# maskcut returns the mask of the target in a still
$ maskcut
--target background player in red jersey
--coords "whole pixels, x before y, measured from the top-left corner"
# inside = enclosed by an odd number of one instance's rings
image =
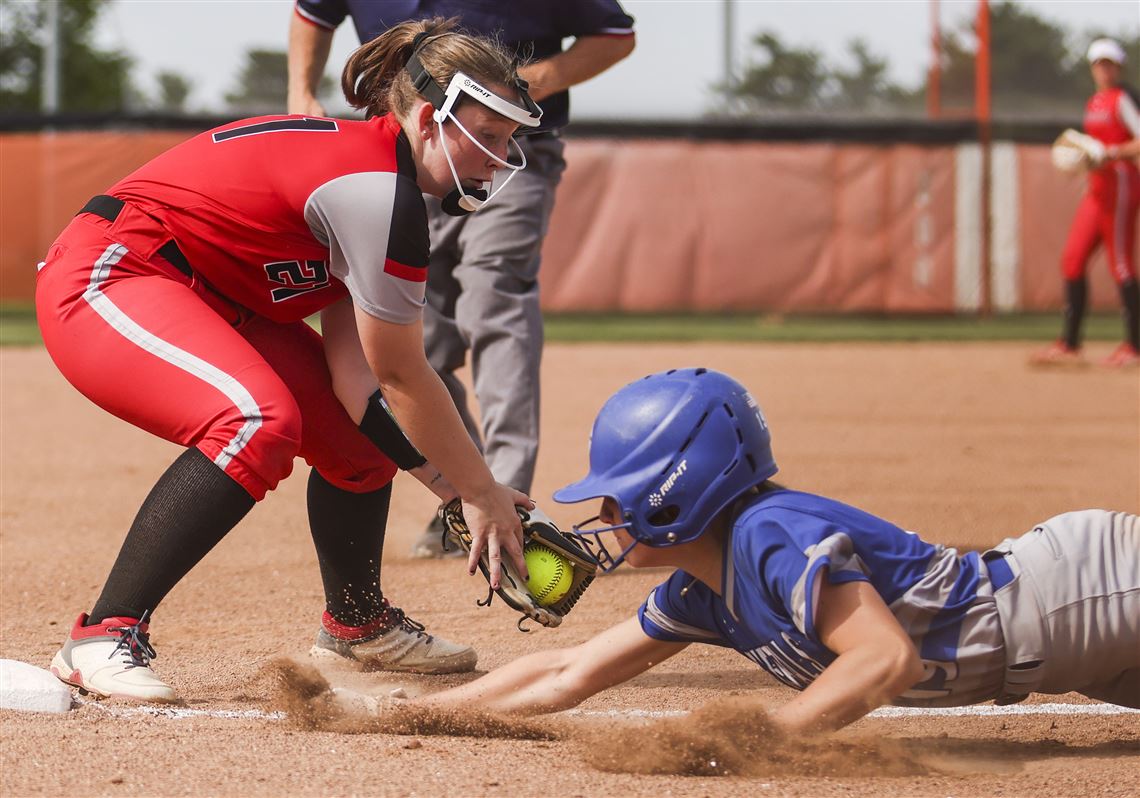
[[[428,229],[423,193],[462,202],[501,168],[522,168],[512,136],[520,126],[536,127],[541,114],[517,76],[513,56],[488,40],[459,34],[448,21],[437,19],[399,25],[355,52],[344,69],[343,88],[350,103],[369,112],[367,122],[283,116],[241,120],[195,137],[148,163],[87,204],[53,244],[37,277],[37,314],[47,349],[64,376],[96,404],[144,430],[189,447],[163,475],[143,503],[91,614],[81,615],[51,665],[58,678],[95,694],[170,701],[176,693],[152,671],[147,617],[180,579],[303,457],[312,467],[308,489],[309,518],[326,595],[326,609],[313,652],[373,668],[427,672],[470,671],[475,651],[433,637],[385,599],[380,589],[380,564],[392,477],[398,465],[414,472],[443,499],[458,494],[477,540],[468,568],[487,546],[496,586],[503,552],[525,572],[516,504],[531,506],[527,496],[494,480],[424,353],[421,319],[428,258]],[[303,321],[320,310],[323,339]]]
[[[1062,257],[1062,271],[1065,282],[1064,330],[1061,339],[1033,356],[1032,362],[1039,365],[1080,363],[1081,328],[1087,303],[1086,265],[1098,245],[1104,243],[1113,277],[1120,290],[1125,326],[1125,339],[1104,363],[1116,367],[1140,365],[1140,290],[1133,256],[1138,209],[1140,205],[1140,172],[1135,159],[1140,153],[1140,114],[1136,100],[1121,82],[1126,57],[1123,48],[1112,39],[1098,39],[1089,46],[1088,58],[1097,90],[1085,106],[1084,131],[1106,145],[1104,158],[1090,169],[1087,189],[1077,210]]]

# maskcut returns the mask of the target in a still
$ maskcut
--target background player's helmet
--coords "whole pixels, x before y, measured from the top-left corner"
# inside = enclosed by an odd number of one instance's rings
[[[769,431],[760,407],[744,386],[725,374],[703,368],[687,368],[652,374],[621,389],[605,403],[594,422],[589,449],[590,471],[584,478],[555,492],[555,501],[570,503],[610,496],[621,506],[624,524],[636,542],[658,547],[675,545],[699,538],[713,517],[749,489],[776,474]],[[609,571],[623,560],[628,549],[615,559],[605,552],[601,558]],[[581,534],[594,534],[618,527],[575,529]]]

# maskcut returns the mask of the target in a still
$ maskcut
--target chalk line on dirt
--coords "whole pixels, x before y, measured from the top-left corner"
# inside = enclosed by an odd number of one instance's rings
[[[870,713],[867,717],[876,718],[923,717],[995,716],[1024,715],[1103,715],[1140,714],[1140,710],[1108,704],[1082,704],[1047,703],[1043,704],[998,706],[994,705],[978,705],[959,707],[933,708],[884,706]],[[688,715],[688,711],[635,710],[568,710],[563,714],[570,715],[618,718],[622,717],[653,718],[678,717]]]
[[[901,707],[892,706],[882,707],[869,714],[871,718],[997,716],[1067,715],[1071,716],[1140,714],[1139,710],[1108,704],[1080,704],[1047,703],[1043,704],[995,706],[989,705],[937,708]],[[183,719],[200,717],[222,719],[282,720],[287,716],[282,712],[267,712],[260,710],[220,710],[198,709],[173,706],[114,706],[88,699],[79,699],[77,703],[80,707],[92,706],[115,717],[128,717],[147,716]],[[566,716],[651,719],[686,716],[691,713],[685,710],[665,711],[637,709],[588,710],[573,709],[562,713]]]
[[[281,720],[285,718],[285,712],[267,712],[260,710],[218,710],[196,709],[176,706],[144,705],[126,707],[109,705],[95,700],[79,698],[76,703],[81,707],[93,707],[115,717],[129,717],[146,716],[182,719],[200,717],[223,719],[244,719]]]
[[[1044,703],[1024,705],[1018,704],[1002,706],[992,705],[976,705],[960,707],[930,708],[890,706],[880,707],[868,716],[879,718],[916,717],[1042,715],[1105,715],[1140,714],[1140,710],[1109,704],[1084,704]]]

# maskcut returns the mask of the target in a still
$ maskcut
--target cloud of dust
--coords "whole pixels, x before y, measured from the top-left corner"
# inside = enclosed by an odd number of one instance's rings
[[[869,736],[791,736],[777,729],[759,703],[736,696],[713,701],[685,717],[661,719],[632,728],[626,723],[591,724],[576,734],[584,759],[600,771],[659,775],[764,777],[773,776],[826,777],[870,777],[922,775],[947,772],[946,764],[909,750],[905,741]]]
[[[330,684],[313,665],[278,657],[262,669],[261,679],[271,685],[270,710],[284,712],[289,722],[303,729],[350,734],[384,734],[426,736],[448,736],[527,740],[552,740],[560,738],[548,724],[531,720],[498,717],[475,711],[423,707],[397,700],[379,700],[374,710],[361,704],[339,699]]]
[[[377,699],[348,691],[339,694],[313,665],[282,658],[270,662],[261,672],[262,681],[271,685],[270,710],[285,712],[288,721],[301,729],[349,734],[386,734],[412,736],[445,736],[527,740],[566,740],[578,747],[582,761],[603,772],[661,775],[701,776],[874,778],[931,775],[960,776],[989,772],[1011,773],[1020,769],[1017,763],[1003,757],[982,763],[975,746],[956,751],[951,741],[891,739],[865,732],[845,732],[839,735],[789,735],[774,725],[760,700],[737,695],[710,702],[687,716],[661,719],[646,723],[620,719],[585,722],[556,717],[544,721],[496,716],[475,711],[426,707],[395,699]]]

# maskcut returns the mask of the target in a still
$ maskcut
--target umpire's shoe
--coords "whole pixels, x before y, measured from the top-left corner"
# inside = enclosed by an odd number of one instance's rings
[[[466,552],[453,540],[448,539],[442,519],[436,515],[427,525],[422,533],[413,544],[410,555],[414,559],[434,559],[467,557]]]
[[[150,667],[150,660],[157,656],[149,641],[148,627],[145,618],[109,617],[95,625],[87,626],[88,614],[81,614],[72,629],[66,642],[53,658],[50,670],[59,680],[99,697],[122,698],[139,701],[169,702],[177,699],[174,690],[159,679]]]
[[[326,611],[310,654],[314,659],[350,667],[355,670],[404,672],[432,674],[472,672],[477,661],[477,654],[473,648],[453,643],[426,633],[424,626],[409,618],[398,608],[390,606],[385,598],[386,611],[380,618],[362,627],[350,627],[340,624]]]

